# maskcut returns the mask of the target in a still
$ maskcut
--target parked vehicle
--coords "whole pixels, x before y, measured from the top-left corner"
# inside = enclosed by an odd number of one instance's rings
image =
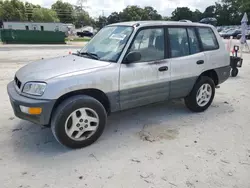
[[[179,20],[179,22],[185,22],[192,23],[192,21],[188,20],[187,20],[181,19],[183,20]]]
[[[233,39],[237,38],[238,35],[241,34],[241,30],[237,29],[235,30],[230,30],[225,33],[221,33],[220,36],[225,39],[229,39],[231,37],[235,38]]]
[[[200,23],[207,24],[209,24],[215,26],[217,25],[217,19],[212,17],[208,17],[206,18],[202,18],[204,19],[200,20]]]
[[[249,39],[250,41],[250,30],[248,30],[246,34],[246,39]],[[238,36],[237,34],[237,39],[241,39],[242,35],[243,34],[239,34]]]
[[[223,28],[222,27],[218,27],[216,28],[218,32],[222,32],[223,30]]]
[[[223,29],[219,32],[219,34],[222,38],[223,36],[223,35],[232,30],[235,30],[231,28],[225,28]]]
[[[14,112],[17,117],[42,125],[51,125],[51,129],[57,141],[70,148],[81,148],[92,144],[101,136],[107,121],[107,116],[115,112],[176,98],[184,98],[187,108],[194,112],[203,112],[210,106],[214,98],[216,86],[227,80],[230,74],[230,58],[224,44],[215,28],[211,25],[195,23],[155,21],[138,21],[134,22],[126,22],[109,25],[100,30],[80,51],[71,55],[50,59],[46,59],[28,64],[17,71],[13,81],[8,84],[7,89]]]
[[[82,37],[93,37],[94,34],[92,32],[88,31],[84,31],[80,32],[77,32],[77,36]]]

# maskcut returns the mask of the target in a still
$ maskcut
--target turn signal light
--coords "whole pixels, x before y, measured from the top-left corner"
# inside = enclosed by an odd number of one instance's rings
[[[38,107],[30,107],[20,106],[20,110],[24,113],[32,115],[40,115],[42,112],[42,108]]]

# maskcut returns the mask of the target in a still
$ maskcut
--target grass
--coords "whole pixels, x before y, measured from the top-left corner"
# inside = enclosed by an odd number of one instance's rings
[[[91,38],[87,38],[83,37],[85,38],[76,38],[72,39],[66,38],[65,41],[68,42],[86,42],[90,41]]]

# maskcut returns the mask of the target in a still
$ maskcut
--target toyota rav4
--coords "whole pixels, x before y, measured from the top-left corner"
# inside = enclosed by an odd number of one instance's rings
[[[230,74],[230,57],[216,29],[210,25],[195,23],[155,21],[139,21],[137,22],[125,22],[108,25],[102,29],[78,52],[65,56],[41,60],[28,64],[17,71],[13,80],[7,86],[9,96],[15,115],[20,118],[37,124],[50,126],[53,133],[58,142],[70,148],[82,148],[95,142],[101,135],[104,129],[108,115],[114,112],[149,104],[177,98],[183,98],[188,109],[194,112],[204,112],[211,104],[215,94],[215,87],[227,80]]]

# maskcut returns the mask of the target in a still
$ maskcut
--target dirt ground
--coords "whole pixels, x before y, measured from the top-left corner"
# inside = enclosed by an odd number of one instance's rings
[[[197,114],[189,112],[185,107],[182,100],[177,100],[148,106],[114,114],[110,117],[104,133],[96,143],[86,148],[79,150],[69,150],[57,143],[49,129],[19,119],[14,116],[6,91],[7,83],[13,79],[15,71],[27,63],[34,60],[68,54],[72,47],[59,48],[55,47],[47,48],[7,48],[0,47],[0,136],[0,183],[3,188],[139,188],[242,188],[250,188],[250,73],[250,54],[244,54],[244,62],[237,78],[231,77],[217,89],[214,101],[211,106],[206,112]]]

